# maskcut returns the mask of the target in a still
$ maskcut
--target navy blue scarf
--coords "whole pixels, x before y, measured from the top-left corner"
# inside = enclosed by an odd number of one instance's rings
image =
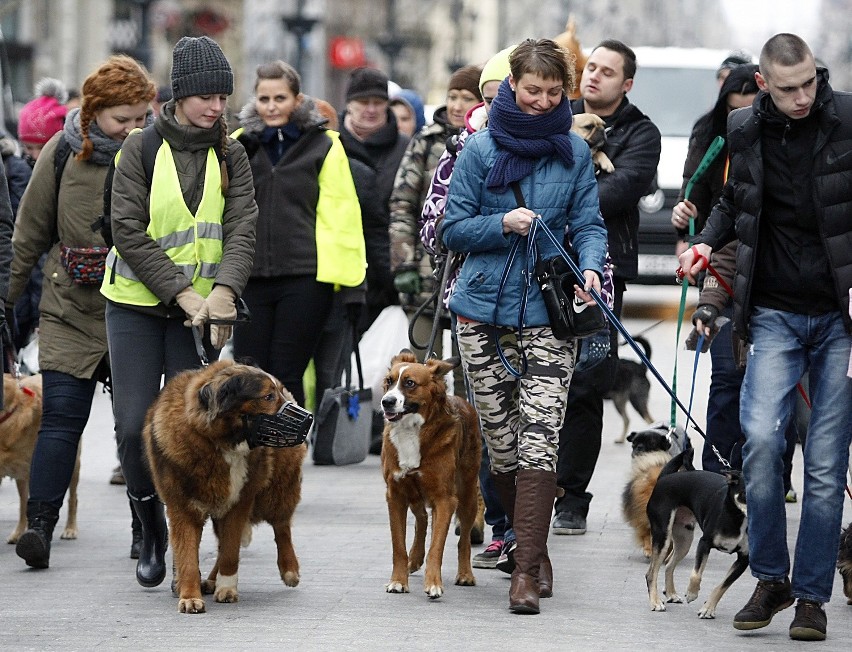
[[[569,166],[573,165],[573,153],[569,135],[572,124],[572,114],[569,101],[564,97],[558,106],[546,114],[532,115],[522,112],[517,105],[507,78],[503,80],[492,103],[488,118],[488,130],[498,146],[498,156],[486,180],[487,187],[496,190],[506,189],[511,183],[530,175],[537,160],[555,155],[562,159]]]

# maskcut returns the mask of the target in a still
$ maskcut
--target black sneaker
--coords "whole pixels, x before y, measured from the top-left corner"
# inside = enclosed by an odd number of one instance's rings
[[[475,568],[484,568],[488,569],[495,568],[499,559],[503,545],[502,539],[494,540],[481,552],[475,555],[472,559],[472,566]]]
[[[745,606],[734,616],[733,627],[739,630],[749,630],[758,629],[769,625],[774,615],[780,611],[792,605],[794,601],[789,580],[786,578],[782,581],[767,581],[759,580],[751,597]]]
[[[586,533],[586,517],[576,512],[570,511],[561,512],[557,511],[552,522],[552,527],[554,534],[563,535],[581,535]]]
[[[821,641],[826,639],[827,617],[821,603],[808,600],[799,599],[796,605],[794,618],[790,626],[789,634],[791,639],[802,641]]]
[[[517,547],[516,539],[510,539],[512,540],[505,541],[499,557],[496,564],[495,568],[505,573],[510,574],[512,573],[515,567],[514,553]]]

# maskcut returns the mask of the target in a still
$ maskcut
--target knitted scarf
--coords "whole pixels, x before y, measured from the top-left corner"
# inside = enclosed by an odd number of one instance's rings
[[[89,131],[88,135],[93,144],[93,152],[88,160],[97,165],[108,166],[112,161],[122,145],[122,141],[115,140],[105,135],[93,119],[89,124]],[[80,128],[80,109],[76,108],[69,112],[66,118],[64,129],[65,138],[75,155],[81,151],[83,146]],[[146,126],[153,123],[153,115],[149,108],[146,118]]]
[[[503,80],[492,103],[488,119],[488,130],[498,146],[497,158],[486,180],[487,187],[496,190],[506,189],[511,183],[522,179],[530,174],[537,160],[555,155],[562,159],[568,166],[573,165],[573,153],[569,135],[572,122],[572,114],[569,101],[565,98],[550,112],[540,115],[532,115],[522,112],[517,105],[507,78]]]

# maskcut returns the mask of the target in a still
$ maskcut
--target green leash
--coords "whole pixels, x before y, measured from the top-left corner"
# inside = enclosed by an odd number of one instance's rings
[[[721,136],[717,136],[711,143],[695,171],[688,181],[684,193],[684,199],[688,200],[694,186],[697,182],[703,178],[712,163],[724,147],[725,139]],[[677,370],[678,358],[677,353],[680,340],[682,323],[685,311],[688,283],[685,277],[681,280],[681,294],[676,332],[675,357],[672,379],[672,388],[677,393]],[[673,430],[676,426],[677,403],[672,399],[670,415],[670,426]],[[695,234],[695,221],[693,216],[689,218],[689,236],[691,242]]]

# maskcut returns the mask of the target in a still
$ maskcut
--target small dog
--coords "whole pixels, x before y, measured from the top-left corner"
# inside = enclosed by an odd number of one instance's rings
[[[644,364],[619,358],[617,371],[613,386],[605,396],[605,398],[612,400],[622,418],[623,426],[621,435],[616,439],[614,443],[624,443],[629,427],[630,420],[626,408],[628,401],[648,425],[654,421],[649,412],[648,405],[650,386],[650,382],[647,376],[647,369]],[[645,356],[650,360],[651,354],[650,344],[646,338],[637,335],[634,340],[644,348]]]
[[[680,457],[690,454],[685,452],[671,460],[661,473],[648,504],[647,512],[652,534],[652,553],[646,577],[650,606],[653,611],[665,611],[666,607],[658,593],[657,580],[660,567],[666,558],[665,593],[668,603],[683,603],[674,586],[674,570],[690,549],[696,522],[703,532],[697,547],[695,562],[685,598],[687,603],[695,600],[699,591],[702,576],[711,548],[737,556],[723,580],[712,592],[698,613],[701,619],[715,618],[717,604],[726,591],[748,567],[749,555],[747,529],[745,482],[740,471],[729,470],[722,474],[699,470],[675,472],[681,463]]]
[[[251,535],[250,524],[266,520],[273,525],[278,552],[278,567],[281,578],[288,587],[299,583],[299,568],[290,534],[291,518],[300,498],[301,467],[305,452],[305,444],[291,449],[249,448],[245,426],[247,416],[275,414],[284,403],[293,399],[276,378],[258,368],[227,361],[219,361],[201,369],[183,372],[169,381],[149,409],[143,435],[152,475],[157,491],[167,508],[170,543],[173,550],[175,576],[172,588],[179,596],[178,610],[182,613],[203,613],[206,607],[200,593],[213,593],[217,602],[236,602],[240,543],[247,545]],[[217,560],[206,582],[201,583],[198,559],[198,549],[204,523],[210,516],[219,542]]]
[[[11,374],[3,374],[4,409],[0,411],[0,479],[5,476],[15,479],[19,497],[19,520],[6,542],[14,545],[27,528],[26,511],[27,507],[31,461],[39,431],[42,414],[42,375],[25,376],[17,380]],[[61,539],[76,539],[78,535],[77,516],[77,488],[79,480],[81,447],[79,445],[68,495],[68,511],[65,529],[61,535]]]
[[[425,561],[424,590],[431,600],[443,596],[441,569],[444,547],[454,510],[459,517],[458,566],[455,584],[465,586],[476,585],[472,569],[470,533],[477,513],[477,485],[481,454],[481,443],[477,414],[465,399],[447,394],[444,376],[460,363],[458,358],[443,360],[431,359],[424,364],[418,363],[413,353],[405,348],[391,360],[381,403],[386,422],[381,457],[389,516],[393,554],[393,571],[385,590],[390,593],[409,593],[409,575],[419,569]],[[409,507],[415,517],[415,533],[411,550],[406,552],[406,520]],[[426,559],[427,506],[432,510],[431,545]]]
[[[843,579],[843,589],[844,593],[847,598],[847,604],[852,605],[852,522],[843,530],[843,532],[841,536],[837,563],[837,567]]]
[[[574,114],[571,130],[585,140],[591,151],[596,175],[600,172],[610,173],[614,171],[614,165],[604,152],[603,148],[606,144],[606,128],[603,119],[594,114],[588,113]]]
[[[672,457],[692,448],[688,437],[682,428],[678,427],[673,431],[667,426],[661,424],[651,429],[632,433],[626,438],[633,445],[630,476],[622,493],[622,511],[625,521],[633,528],[635,537],[646,558],[651,557],[651,530],[647,514],[647,504],[662,470]],[[692,454],[683,457],[684,468],[692,469]]]

